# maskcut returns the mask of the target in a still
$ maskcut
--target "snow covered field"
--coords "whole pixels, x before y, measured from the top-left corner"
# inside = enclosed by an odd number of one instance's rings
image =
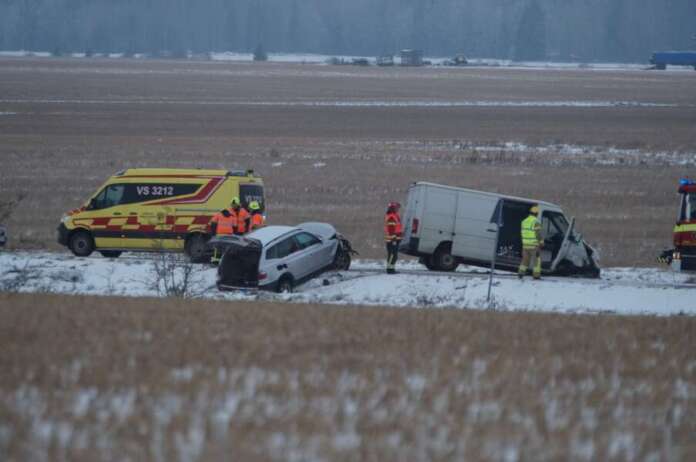
[[[654,268],[611,268],[603,270],[601,279],[596,280],[549,277],[536,282],[530,278],[520,281],[511,273],[499,272],[494,281],[492,301],[487,301],[488,277],[484,269],[463,266],[454,274],[429,272],[412,260],[398,263],[399,275],[391,276],[382,273],[382,262],[364,260],[355,262],[349,272],[328,273],[299,287],[295,294],[247,293],[221,293],[215,287],[215,269],[197,264],[187,291],[190,296],[207,298],[252,300],[256,299],[314,303],[371,305],[383,305],[400,307],[482,309],[580,313],[655,314],[659,315],[696,314],[696,284],[692,276]],[[166,292],[159,286],[155,269],[156,256],[127,254],[118,259],[106,259],[99,256],[76,258],[67,253],[29,252],[6,252],[0,254],[0,288],[25,292],[48,292],[68,294],[143,296],[163,296]]]
[[[633,70],[638,71],[646,69],[651,66],[647,63],[604,63],[537,61],[517,61],[489,58],[468,58],[469,64],[462,67],[500,67],[538,69],[577,69],[611,71],[616,70],[620,71]],[[268,53],[268,61],[279,63],[323,64],[329,64],[331,60],[338,60],[348,64],[355,59],[366,59],[372,65],[376,65],[376,58],[372,56],[350,55],[328,55],[312,53]],[[188,55],[188,59],[208,59],[214,61],[245,62],[253,62],[253,53],[223,51]],[[0,57],[19,57],[52,58],[52,53],[48,51],[0,50]],[[451,57],[429,56],[423,58],[435,66],[444,66],[450,61]],[[117,59],[126,57],[126,53],[95,53],[91,57]],[[668,71],[694,71],[691,66],[669,66]],[[87,58],[86,53],[68,53],[63,57],[80,58]],[[131,57],[137,59],[150,59],[146,54],[136,53]],[[397,66],[401,62],[398,53],[394,55],[394,62]]]

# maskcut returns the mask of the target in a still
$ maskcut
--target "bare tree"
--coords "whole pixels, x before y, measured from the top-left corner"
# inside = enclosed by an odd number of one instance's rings
[[[157,292],[160,296],[171,297],[189,298],[201,296],[211,289],[206,284],[204,271],[206,267],[200,264],[192,263],[186,255],[179,253],[167,252],[162,242],[157,243],[157,253],[152,261],[149,276],[149,288]]]

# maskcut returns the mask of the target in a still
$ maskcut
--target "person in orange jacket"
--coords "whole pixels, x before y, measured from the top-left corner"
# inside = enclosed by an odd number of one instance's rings
[[[265,226],[265,220],[263,215],[261,211],[259,203],[256,201],[251,201],[249,204],[249,209],[251,214],[250,217],[249,230],[250,232]]]
[[[243,207],[241,205],[239,198],[236,197],[232,199],[230,210],[231,213],[235,214],[236,218],[236,225],[235,234],[240,235],[246,234],[249,230],[249,225],[250,215],[248,211]]]
[[[214,215],[210,222],[210,232],[211,236],[229,235],[235,234],[237,229],[238,223],[237,214],[230,208],[228,209],[224,209]],[[216,248],[210,261],[215,264],[219,262],[221,257]],[[234,206],[235,197],[230,205]]]
[[[387,253],[387,265],[386,270],[388,274],[395,274],[396,272],[395,266],[398,256],[398,251],[399,245],[402,239],[403,232],[400,215],[399,216],[400,204],[397,202],[390,202],[386,212],[384,226],[385,238]]]

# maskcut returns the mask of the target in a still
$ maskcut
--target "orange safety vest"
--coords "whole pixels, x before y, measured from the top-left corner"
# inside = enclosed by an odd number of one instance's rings
[[[211,223],[216,223],[216,235],[230,235],[234,234],[237,223],[237,217],[234,211],[227,210],[222,212],[218,212],[211,221]],[[225,213],[225,212],[227,212],[227,217]]]
[[[237,234],[245,234],[248,230],[249,221],[250,217],[249,212],[245,209],[240,207],[236,214],[237,218],[237,231],[236,229]]]
[[[388,212],[385,217],[385,223],[384,227],[385,235],[385,241],[390,242],[396,240],[401,240],[403,231],[400,217],[398,213],[394,212]]]
[[[265,222],[264,218],[262,214],[257,212],[258,213],[252,213],[251,217],[250,226],[250,230],[252,231],[256,229],[258,229],[264,226]]]

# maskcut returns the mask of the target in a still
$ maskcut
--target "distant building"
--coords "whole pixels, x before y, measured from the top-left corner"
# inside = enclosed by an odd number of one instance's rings
[[[423,66],[423,54],[422,50],[409,49],[405,49],[400,51],[401,63],[402,66]]]
[[[377,56],[376,62],[378,66],[393,66],[394,62],[393,55],[383,55],[378,57]]]

